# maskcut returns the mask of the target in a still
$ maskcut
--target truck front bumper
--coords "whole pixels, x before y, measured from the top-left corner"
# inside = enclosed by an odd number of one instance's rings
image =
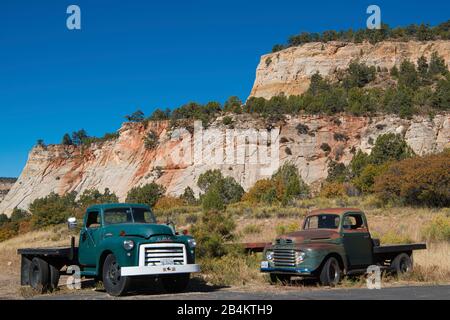
[[[293,268],[274,267],[270,267],[268,263],[266,261],[262,261],[260,271],[264,273],[271,273],[288,274],[300,276],[311,276],[313,270],[310,269],[306,267],[300,267],[296,268],[292,267]]]
[[[196,273],[200,272],[200,266],[197,264],[188,264],[186,265],[176,265],[154,266],[147,266],[125,267],[121,267],[121,276],[135,276],[156,275],[176,274],[185,273]]]

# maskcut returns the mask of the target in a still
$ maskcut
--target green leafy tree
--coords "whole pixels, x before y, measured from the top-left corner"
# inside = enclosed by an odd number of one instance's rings
[[[73,145],[73,142],[69,134],[67,133],[63,136],[62,143],[64,145]]]
[[[218,187],[215,186],[211,188],[201,197],[202,202],[202,206],[204,211],[208,211],[215,210],[220,211],[224,210],[225,206],[222,196]]]
[[[231,112],[236,113],[238,114],[242,112],[242,101],[236,96],[232,96],[228,98],[228,99],[225,103],[223,108],[225,112]]]
[[[84,129],[82,129],[72,133],[72,140],[73,144],[79,146],[85,143],[86,141],[89,137],[87,133]]]
[[[126,115],[125,117],[127,121],[132,122],[140,122],[144,121],[145,117],[145,115],[143,111],[139,110],[137,110],[130,115]]]
[[[406,143],[402,136],[398,134],[391,133],[387,133],[378,137],[370,155],[370,163],[378,165],[385,163],[389,161],[398,161],[403,159],[408,158],[414,155],[414,153],[410,147]]]
[[[163,196],[166,191],[164,187],[153,182],[154,183],[147,184],[143,186],[133,188],[128,192],[126,200],[127,202],[132,203],[146,204],[153,207],[158,200]]]
[[[144,138],[144,144],[146,149],[148,150],[152,150],[156,149],[159,143],[159,138],[157,134],[152,130],[147,133],[147,134]]]
[[[0,214],[0,227],[4,225],[10,221],[7,215],[5,214]]]
[[[149,120],[156,121],[167,120],[170,118],[171,112],[168,108],[164,111],[160,109],[156,109],[149,118]]]
[[[10,220],[12,222],[19,222],[30,218],[32,216],[27,211],[20,209],[16,207],[13,211],[11,215]]]
[[[66,222],[67,218],[75,215],[75,211],[76,201],[75,203],[76,193],[72,192],[62,196],[55,193],[52,193],[45,197],[36,199],[30,204],[29,209],[32,214],[31,220],[33,227],[37,228],[64,223]]]
[[[197,200],[193,191],[192,188],[188,187],[186,187],[183,193],[180,197],[183,200],[188,204],[191,205],[195,205],[197,202]]]
[[[78,200],[78,203],[83,209],[84,210],[88,207],[95,204],[116,203],[120,202],[116,194],[112,193],[107,187],[102,194],[98,189],[89,189],[84,191],[80,196]]]

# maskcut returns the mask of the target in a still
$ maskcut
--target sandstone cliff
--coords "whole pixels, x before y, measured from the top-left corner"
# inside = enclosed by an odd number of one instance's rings
[[[153,122],[148,125],[126,123],[121,127],[119,138],[99,145],[95,144],[88,148],[54,145],[46,148],[36,147],[31,150],[27,164],[17,182],[0,204],[0,211],[9,214],[15,206],[26,209],[33,200],[47,195],[51,192],[64,193],[70,191],[82,192],[87,189],[95,188],[101,190],[108,188],[124,200],[128,191],[134,186],[154,181],[165,186],[168,194],[180,195],[188,185],[198,192],[196,182],[199,175],[209,169],[219,168],[225,176],[233,176],[246,190],[258,180],[266,177],[270,174],[263,165],[252,163],[250,147],[240,151],[245,162],[238,164],[213,164],[207,158],[202,162],[196,161],[193,150],[196,143],[189,131],[183,128],[170,130],[168,122]],[[433,152],[438,152],[449,146],[450,136],[450,113],[437,115],[433,118],[418,116],[408,121],[395,116],[365,117],[339,116],[302,116],[290,117],[280,126],[279,131],[273,129],[277,136],[280,164],[290,161],[297,165],[305,181],[310,184],[317,184],[327,176],[327,160],[338,158],[340,162],[348,163],[356,150],[370,151],[378,135],[390,132],[401,133],[415,152],[421,155]],[[202,133],[205,137],[212,136],[213,140],[205,139],[200,150],[203,155],[215,142],[217,148],[221,148],[224,140],[218,139],[226,134],[220,118]],[[249,115],[234,116],[234,128],[265,128],[262,121]],[[146,150],[143,140],[150,130],[156,133],[159,138],[159,146],[154,150]],[[322,144],[328,144],[332,150],[329,154],[322,150]],[[347,138],[336,140],[335,133],[340,133]],[[179,161],[180,157],[189,160]]]
[[[307,43],[301,46],[293,47],[274,53],[262,56],[256,72],[256,78],[250,96],[268,98],[284,93],[286,95],[299,95],[308,89],[311,76],[318,71],[322,76],[333,77],[338,70],[345,70],[352,60],[358,59],[367,65],[390,69],[395,65],[399,66],[404,59],[416,63],[417,59],[423,55],[429,60],[431,54],[435,51],[445,59],[446,63],[450,66],[450,41],[441,41],[419,42],[415,41],[403,42],[385,41],[373,45],[367,42],[358,44],[341,42],[317,43]]]

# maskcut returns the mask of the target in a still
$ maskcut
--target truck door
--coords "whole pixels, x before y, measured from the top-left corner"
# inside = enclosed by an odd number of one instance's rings
[[[364,268],[372,264],[372,242],[366,221],[361,213],[346,213],[343,218],[342,225],[342,234],[344,246],[347,256],[347,258],[351,268]]]
[[[80,232],[79,247],[79,260],[81,265],[85,266],[92,267],[96,266],[97,260],[97,246],[101,237],[101,224],[100,213],[97,211],[90,211],[86,214],[84,226]]]

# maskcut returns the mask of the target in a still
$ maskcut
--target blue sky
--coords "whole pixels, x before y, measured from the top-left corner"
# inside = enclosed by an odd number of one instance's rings
[[[394,26],[425,22],[433,25],[449,19],[450,2],[441,0],[415,1],[304,1],[196,0],[188,1],[88,0],[1,0],[0,8],[0,176],[18,176],[26,162],[28,151],[40,137],[48,143],[59,143],[64,133],[84,128],[91,135],[99,136],[117,130],[124,120],[123,116],[140,108],[149,115],[155,108],[173,108],[189,101],[206,102],[212,100],[224,102],[228,96],[237,95],[244,101],[250,92],[254,79],[256,67],[262,54],[269,52],[275,43],[284,43],[290,35],[303,31],[318,32],[328,29],[360,28],[365,26],[367,5],[378,4],[382,11],[382,22]],[[82,13],[82,31],[69,31],[66,27],[66,8],[73,3],[79,5]]]

